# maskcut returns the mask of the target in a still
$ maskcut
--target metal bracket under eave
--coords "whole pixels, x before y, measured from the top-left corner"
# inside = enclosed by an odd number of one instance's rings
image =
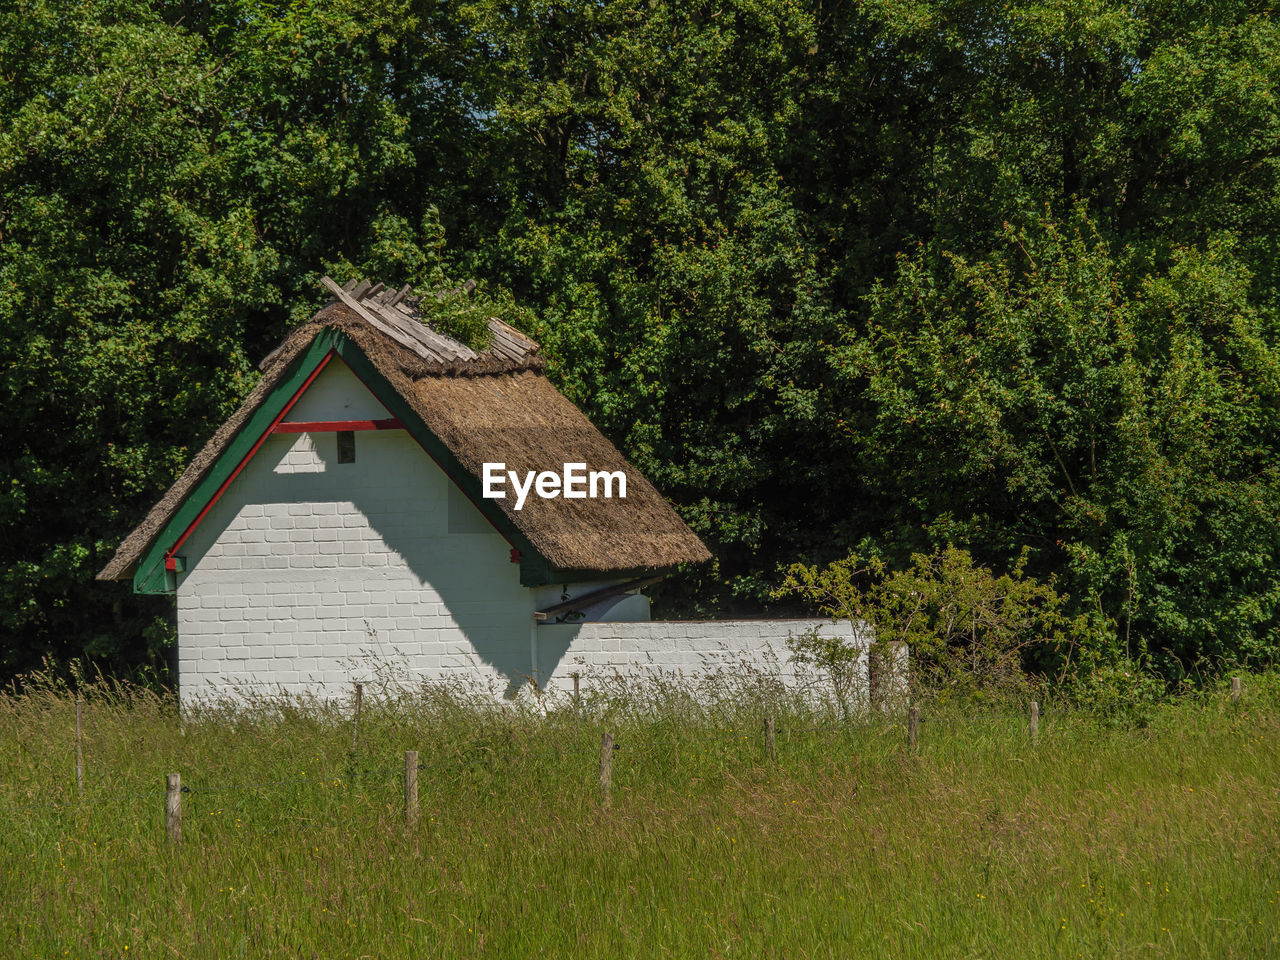
[[[185,556],[175,556],[164,557],[164,574],[165,592],[170,593],[176,592],[178,574],[186,572],[187,566]]]
[[[661,580],[663,576],[651,576],[651,577],[636,579],[600,589],[534,612],[533,617],[536,621],[544,621],[571,610],[580,609],[585,606],[622,594],[651,585]]]

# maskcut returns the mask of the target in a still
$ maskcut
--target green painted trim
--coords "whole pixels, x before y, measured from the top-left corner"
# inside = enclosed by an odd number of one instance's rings
[[[340,334],[331,328],[321,331],[293,364],[291,369],[257,408],[195,488],[187,495],[138,562],[133,579],[134,591],[141,594],[163,594],[176,592],[176,577],[164,568],[164,554],[200,514],[226,480],[263,435],[297,390],[331,350]]]

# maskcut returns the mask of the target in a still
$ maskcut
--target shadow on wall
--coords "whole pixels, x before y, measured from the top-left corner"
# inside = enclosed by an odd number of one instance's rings
[[[360,592],[417,592],[422,598],[416,604],[388,604],[314,605],[312,628],[319,631],[327,618],[337,617],[349,624],[342,634],[354,658],[369,646],[366,621],[384,650],[405,650],[405,667],[431,663],[465,672],[469,653],[498,674],[506,685],[504,696],[510,699],[531,678],[531,592],[519,583],[519,566],[510,562],[510,545],[461,494],[451,494],[452,483],[407,435],[361,434],[355,464],[338,464],[336,433],[310,435],[313,462],[290,468],[285,460],[300,460],[293,436],[270,438],[187,543],[193,577],[200,574],[200,563],[232,528],[250,544],[265,542],[268,556],[286,555],[303,561],[286,569],[244,570],[240,580],[252,603],[245,616],[254,618],[253,599],[263,594],[265,580],[288,581],[327,597]],[[241,510],[248,505],[263,506],[272,517],[290,516],[283,529],[248,529]],[[232,587],[220,573],[195,585],[199,591]],[[263,611],[261,626],[247,635],[265,644],[272,628]],[[336,515],[289,509],[306,505],[337,505]],[[299,646],[299,659],[321,655]],[[467,640],[448,641],[454,630]]]

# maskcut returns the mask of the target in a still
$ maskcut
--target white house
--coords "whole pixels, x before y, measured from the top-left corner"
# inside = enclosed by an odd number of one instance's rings
[[[739,657],[785,656],[785,637],[818,621],[650,625],[647,600],[638,590],[680,565],[705,562],[711,555],[658,492],[543,375],[538,345],[499,320],[490,321],[491,344],[479,353],[423,324],[417,297],[364,282],[342,288],[325,279],[335,298],[266,358],[260,383],[119,548],[98,579],[131,580],[137,592],[177,594],[179,686],[184,699],[236,687],[291,692],[343,691],[375,664],[390,663],[423,680],[458,679],[510,695],[527,682],[563,684],[571,672],[649,663],[677,670]],[[596,496],[590,496],[590,474],[599,473]]]

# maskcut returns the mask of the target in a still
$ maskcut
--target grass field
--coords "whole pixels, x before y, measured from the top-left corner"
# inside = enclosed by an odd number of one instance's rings
[[[926,706],[918,756],[908,755],[902,725],[891,717],[846,723],[777,705],[777,762],[767,762],[761,730],[765,706],[749,697],[728,697],[703,708],[682,701],[597,704],[584,715],[481,708],[441,695],[367,704],[354,752],[347,705],[179,717],[174,702],[142,692],[91,690],[84,710],[86,798],[76,798],[72,699],[66,693],[40,692],[0,699],[0,957],[922,957],[1280,957],[1280,684],[1250,681],[1239,705],[1219,691],[1160,708],[1145,729],[1117,728],[1047,705],[1034,748],[1021,715],[951,714]],[[183,843],[170,849],[164,833],[164,774],[183,776]],[[421,822],[407,830],[403,810],[403,750],[419,749]],[[612,803],[604,807],[595,781],[604,731],[617,735]]]

